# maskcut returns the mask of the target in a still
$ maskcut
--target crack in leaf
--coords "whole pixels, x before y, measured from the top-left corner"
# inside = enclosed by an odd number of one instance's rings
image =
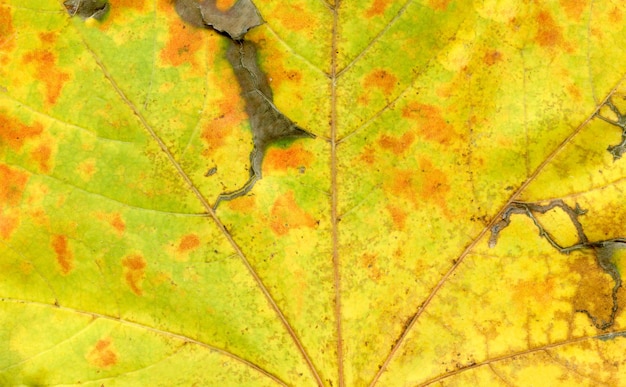
[[[598,264],[604,272],[612,277],[614,284],[611,295],[612,301],[612,307],[609,319],[605,321],[591,314],[588,310],[580,309],[575,311],[587,315],[595,327],[604,330],[613,326],[618,309],[617,293],[622,284],[620,273],[612,259],[616,250],[621,249],[626,249],[626,238],[622,237],[593,242],[589,241],[578,218],[578,217],[587,213],[578,204],[573,208],[560,199],[555,199],[546,205],[524,202],[513,202],[505,208],[501,220],[492,226],[489,244],[491,248],[495,247],[500,232],[510,224],[512,214],[520,214],[528,216],[539,230],[539,235],[544,238],[556,249],[564,255],[579,250],[593,250]],[[535,215],[546,213],[555,208],[559,208],[567,214],[576,230],[578,241],[570,246],[561,246],[556,240],[544,227]]]
[[[218,6],[216,0],[207,0],[199,2],[195,0],[177,0],[175,6],[176,11],[182,19],[189,23],[198,27],[211,27],[217,31],[226,34],[235,40],[241,40],[249,30],[264,23],[264,22],[258,10],[251,0],[239,0],[233,6],[226,10],[221,10]]]
[[[108,0],[66,0],[63,4],[71,17],[77,15],[83,19],[93,18],[101,21],[108,12],[110,8]]]
[[[620,143],[616,145],[610,145],[606,150],[613,155],[614,161],[621,158],[626,151],[626,115],[621,113],[619,109],[615,106],[611,98],[608,98],[604,105],[608,106],[615,115],[617,120],[613,120],[604,116],[600,114],[600,110],[597,111],[596,116],[604,121],[609,123],[622,129],[622,138]]]

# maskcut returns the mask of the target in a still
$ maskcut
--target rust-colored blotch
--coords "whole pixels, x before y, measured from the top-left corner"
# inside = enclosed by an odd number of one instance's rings
[[[194,69],[199,66],[196,58],[196,54],[203,45],[203,39],[200,38],[197,30],[187,25],[181,19],[170,22],[169,27],[168,40],[165,46],[160,53],[160,58],[164,63],[175,67],[186,63],[190,63]]]
[[[458,137],[452,125],[448,124],[443,117],[439,108],[435,106],[423,104],[416,102],[412,102],[403,108],[402,115],[404,117],[416,121],[418,133],[422,139],[438,142],[442,145],[448,145]]]
[[[364,88],[369,88],[373,87],[377,88],[387,96],[389,96],[394,90],[397,84],[398,80],[396,76],[382,69],[376,69],[368,74],[365,78],[364,83]]]
[[[275,202],[272,208],[270,226],[274,233],[280,236],[287,234],[291,229],[300,228],[314,228],[317,224],[314,218],[296,204],[293,190],[278,198]]]
[[[563,44],[562,28],[556,24],[551,14],[546,11],[542,11],[537,15],[536,20],[538,28],[537,34],[535,40],[541,47],[553,47]]]
[[[109,368],[117,364],[118,360],[118,356],[110,338],[98,340],[98,341],[90,352],[85,356],[89,363],[99,368]]]
[[[194,234],[190,234],[183,236],[181,240],[178,247],[178,252],[183,253],[185,253],[195,249],[200,245],[200,240],[198,236]]]
[[[313,154],[305,149],[302,144],[295,144],[287,148],[277,148],[275,147],[269,148],[265,156],[265,165],[272,170],[280,170],[285,171],[289,169],[294,169],[303,166],[308,168],[313,159]]]
[[[378,16],[382,16],[387,8],[391,4],[392,0],[374,0],[374,1],[371,6],[371,7],[366,10],[365,15],[368,18],[372,18]]]
[[[38,122],[35,122],[31,125],[25,125],[15,119],[10,117],[2,112],[0,112],[0,144],[8,144],[9,147],[15,151],[19,151],[27,140],[33,138],[40,136],[44,128],[42,124]]]
[[[411,132],[405,132],[400,139],[385,135],[382,135],[378,141],[379,145],[384,149],[391,150],[395,155],[400,155],[410,148],[413,143],[415,139],[415,135]]]
[[[56,259],[59,266],[62,274],[65,275],[69,274],[72,270],[74,266],[74,258],[72,253],[68,246],[67,237],[62,235],[54,235],[52,239],[51,245],[56,255]]]
[[[136,254],[125,257],[122,261],[122,264],[124,268],[124,279],[126,283],[135,294],[139,296],[143,294],[141,286],[143,280],[145,276],[146,260],[140,255]]]

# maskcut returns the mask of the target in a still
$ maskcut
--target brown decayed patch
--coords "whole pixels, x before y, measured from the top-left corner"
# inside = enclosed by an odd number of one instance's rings
[[[372,87],[380,89],[386,96],[390,95],[393,91],[398,81],[396,77],[388,72],[384,70],[380,69],[376,69],[367,75],[364,80],[363,85],[366,89]]]
[[[264,166],[272,170],[280,170],[285,171],[289,169],[294,169],[302,166],[309,167],[313,158],[313,154],[304,148],[302,144],[298,143],[286,148],[279,148],[273,147],[269,148],[265,156]]]
[[[583,11],[588,5],[588,0],[559,0],[561,6],[565,11],[568,18],[575,21],[579,21],[581,17]]]
[[[405,132],[400,139],[385,135],[382,135],[378,141],[379,145],[384,149],[391,150],[395,155],[400,155],[410,148],[413,143],[415,139],[415,135],[411,132]]]
[[[314,218],[309,214],[299,207],[295,200],[294,191],[290,191],[279,197],[275,202],[271,210],[270,223],[271,228],[275,234],[281,236],[287,234],[291,229],[302,228],[314,228],[317,224]]]
[[[595,254],[590,253],[586,257],[578,259],[572,262],[571,266],[571,270],[578,273],[580,280],[577,285],[576,293],[573,298],[573,304],[575,309],[580,310],[586,310],[593,316],[600,320],[608,321],[610,317],[613,305],[612,292],[614,282],[610,275],[604,272],[597,264]]]
[[[18,226],[19,224],[19,217],[9,214],[5,214],[0,210],[0,235],[4,240],[8,240],[11,236],[11,235]]]
[[[136,295],[141,296],[143,292],[141,286],[143,280],[145,276],[146,261],[141,255],[135,254],[126,257],[122,259],[122,265],[124,268],[124,279],[126,283],[130,288]]]
[[[361,258],[361,266],[366,269],[369,277],[377,283],[381,276],[381,272],[377,265],[377,256],[373,254],[369,254],[365,253]]]
[[[36,122],[29,126],[22,123],[0,112],[0,144],[9,144],[7,145],[16,151],[20,150],[26,140],[40,135],[44,128],[42,124],[38,122]]]
[[[386,207],[390,214],[394,225],[397,230],[404,230],[406,224],[407,212],[402,209],[401,207],[389,204]]]
[[[51,168],[50,164],[51,156],[52,151],[49,145],[44,143],[45,144],[41,144],[32,151],[31,154],[32,159],[38,164],[40,170],[44,173],[49,173]]]
[[[368,18],[370,18],[383,15],[385,11],[391,2],[390,0],[374,0],[374,1],[371,6],[371,7],[366,10],[365,15]]]
[[[69,74],[61,71],[56,67],[57,63],[57,58],[51,51],[43,49],[38,49],[28,53],[23,56],[23,63],[34,66],[35,70],[35,78],[44,84],[46,91],[46,102],[50,105],[55,105],[65,84],[70,78]]]
[[[0,208],[3,208],[7,206],[17,206],[21,201],[25,186],[28,181],[28,175],[18,170],[13,169],[4,164],[0,164]]]
[[[109,368],[115,365],[118,360],[118,356],[110,338],[105,338],[107,339],[102,339],[97,342],[92,350],[85,356],[89,363],[99,368]]]
[[[145,0],[110,0],[110,5],[112,9],[129,8],[139,11],[143,10],[145,8],[146,2]],[[174,6],[171,3],[170,1],[170,6]]]
[[[444,120],[438,107],[415,102],[411,102],[403,109],[402,113],[403,117],[411,119],[417,122],[420,136],[427,140],[437,142],[443,145],[448,145],[458,137],[452,126]]]
[[[447,8],[450,2],[450,0],[429,0],[428,5],[432,8],[439,11],[445,11]]]
[[[194,234],[190,234],[183,236],[181,240],[178,247],[178,252],[183,253],[185,253],[195,249],[200,245],[200,240],[198,236]]]
[[[12,21],[12,18],[10,9],[2,6],[0,6],[0,64],[7,64],[10,58],[9,52],[15,48],[15,39]]]
[[[483,61],[486,65],[491,66],[501,61],[502,61],[502,55],[499,51],[495,50],[485,53],[485,54],[483,58]]]
[[[57,264],[58,262],[62,274],[65,275],[69,274],[72,270],[74,266],[73,262],[74,258],[72,253],[68,246],[67,240],[66,236],[60,235],[56,235],[52,237],[51,245],[56,255]]]
[[[535,40],[541,47],[553,47],[563,44],[563,36],[561,27],[557,25],[551,14],[546,11],[541,11],[536,18],[536,22],[538,29]]]
[[[248,119],[243,106],[243,100],[238,96],[239,88],[230,86],[223,89],[224,97],[217,105],[219,110],[215,118],[203,128],[201,135],[201,139],[205,141],[208,145],[207,149],[202,152],[203,156],[207,157],[211,157],[214,151],[223,146],[226,138],[243,122]]]
[[[198,31],[187,25],[181,19],[170,22],[169,27],[168,40],[165,46],[161,51],[159,56],[163,63],[176,67],[188,63],[190,63],[195,70],[199,65],[196,56],[197,52],[202,48],[203,40],[198,35]]]

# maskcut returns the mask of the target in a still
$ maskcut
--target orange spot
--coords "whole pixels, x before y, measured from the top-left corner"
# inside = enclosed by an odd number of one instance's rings
[[[205,126],[200,137],[207,143],[208,147],[203,153],[204,156],[210,157],[213,151],[221,147],[224,143],[226,137],[238,126],[248,118],[242,106],[243,101],[238,96],[239,88],[232,87],[224,89],[224,99],[218,103],[218,107],[219,111],[216,117],[209,124]]]
[[[588,4],[588,0],[560,0],[560,6],[564,9],[566,14],[568,18],[575,21],[579,21],[581,17],[583,11]]]
[[[198,63],[196,59],[196,55],[204,43],[203,39],[199,38],[197,30],[186,25],[182,20],[178,19],[169,23],[169,38],[165,46],[160,53],[160,57],[163,62],[172,66],[179,66],[186,63],[190,63],[193,68],[198,68]]]
[[[383,15],[386,9],[392,1],[388,0],[374,0],[374,2],[371,6],[366,12],[365,15],[367,18],[371,18],[375,16],[379,16]]]
[[[37,122],[30,126],[25,125],[18,121],[0,113],[0,145],[7,144],[15,151],[20,150],[26,140],[33,137],[39,136],[43,130],[43,125]]]
[[[145,276],[145,272],[146,262],[142,256],[138,255],[131,255],[126,257],[122,260],[122,264],[124,268],[124,278],[127,284],[133,292],[137,295],[142,296],[142,291],[141,284]]]
[[[314,228],[317,224],[313,217],[298,206],[295,200],[293,191],[290,191],[277,199],[272,207],[270,225],[275,234],[281,236],[287,234],[291,229],[300,228]]]
[[[434,9],[440,11],[445,11],[447,8],[450,2],[450,0],[429,0],[429,6]]]
[[[118,359],[118,356],[110,338],[106,338],[98,341],[94,347],[86,356],[89,363],[99,368],[108,368],[116,364]]]
[[[3,214],[3,211],[0,211],[0,235],[4,240],[8,240],[13,232],[19,225],[19,218],[8,214]]]
[[[551,15],[545,11],[541,11],[536,18],[536,20],[538,27],[538,31],[535,39],[538,44],[543,47],[553,47],[557,45],[561,45],[563,42],[562,30],[555,22]]]
[[[28,64],[32,64],[35,68],[35,78],[40,81],[45,85],[46,93],[46,102],[51,105],[55,105],[65,84],[70,78],[69,74],[62,72],[56,68],[57,60],[56,56],[51,52],[47,50],[35,50],[24,55],[23,59],[23,63]]]
[[[381,272],[377,265],[377,256],[373,254],[369,254],[365,253],[361,258],[361,264],[363,268],[367,270],[369,277],[373,280],[377,282],[381,276]]]
[[[36,149],[32,151],[31,156],[38,164],[39,168],[42,172],[47,173],[50,171],[50,166],[51,150],[49,145],[45,144],[40,144]]]
[[[25,186],[28,180],[28,175],[22,172],[13,169],[3,164],[0,164],[0,208],[5,208],[7,205],[12,206],[17,206],[21,201]]]
[[[404,153],[412,144],[415,138],[414,134],[410,132],[407,132],[399,139],[385,135],[381,136],[378,142],[382,148],[389,150],[398,155]]]
[[[277,20],[290,31],[301,31],[313,24],[308,23],[313,21],[313,19],[307,10],[303,8],[303,6],[299,4],[291,4],[288,6],[277,7],[275,12],[272,15],[273,20]]]
[[[12,50],[15,46],[15,36],[13,28],[11,12],[10,9],[2,6],[0,6],[0,64],[6,64],[10,58],[8,52]]]
[[[272,170],[281,170],[285,171],[289,169],[294,169],[302,166],[307,167],[309,166],[313,158],[313,154],[305,149],[301,144],[296,144],[288,148],[269,148],[265,157],[265,165]]]
[[[125,229],[125,223],[120,214],[116,213],[110,221],[111,226],[117,231],[120,235],[124,233]]]
[[[610,13],[609,12],[610,20],[613,23],[621,23],[623,19],[623,14],[621,10],[618,7],[614,7]]]
[[[418,129],[421,136],[425,139],[431,141],[435,141],[443,145],[448,145],[452,140],[456,139],[457,135],[452,126],[444,120],[438,107],[412,102],[405,107],[402,113],[403,117],[415,120],[418,124]]]
[[[487,52],[483,58],[483,61],[486,65],[491,66],[497,63],[498,62],[502,61],[502,56],[500,52],[495,50],[493,51]]]
[[[238,0],[216,0],[215,3],[216,8],[221,11],[226,11],[230,9],[237,1]]]
[[[57,34],[53,32],[49,32],[45,33],[41,33],[39,34],[39,38],[41,42],[49,45],[55,43],[57,39]]]
[[[390,95],[393,91],[397,83],[397,78],[393,75],[384,70],[378,69],[373,71],[365,77],[364,86],[367,87],[373,86],[379,89],[386,95]]]
[[[359,158],[364,162],[369,165],[370,165],[374,164],[376,160],[374,151],[372,147],[370,146],[366,146],[361,154]]]
[[[140,11],[144,9],[145,7],[145,0],[110,0],[111,9],[129,8],[134,9]]]
[[[184,236],[179,243],[178,252],[183,253],[184,253],[197,248],[200,244],[200,241],[197,235],[193,234],[189,234]]]
[[[449,210],[447,204],[447,195],[450,191],[450,187],[447,181],[447,175],[442,171],[434,167],[430,161],[426,159],[421,159],[419,163],[420,165],[420,171],[396,171],[393,175],[393,180],[389,188],[394,197],[400,197],[405,199],[412,203],[416,208],[423,203],[430,203],[440,208],[447,218],[452,218],[453,214]]]
[[[404,230],[406,224],[407,212],[400,207],[392,205],[388,205],[386,207],[390,214],[395,227],[399,230]]]
[[[582,93],[579,87],[575,84],[571,84],[567,86],[567,90],[570,95],[575,101],[580,102],[582,101]]]
[[[51,244],[55,252],[57,261],[60,267],[62,274],[66,275],[70,273],[73,268],[73,256],[72,252],[68,248],[67,237],[60,235],[53,236]]]

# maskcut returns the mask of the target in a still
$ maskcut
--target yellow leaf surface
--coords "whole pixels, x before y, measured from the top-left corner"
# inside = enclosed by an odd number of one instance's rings
[[[624,352],[626,316],[621,274],[626,266],[626,209],[622,206],[626,164],[621,158],[626,127],[626,2],[619,0],[529,2],[428,0],[418,1],[259,1],[255,3],[265,23],[247,32],[245,39],[256,46],[258,63],[274,96],[268,103],[314,137],[272,142],[263,155],[262,177],[247,194],[214,205],[221,194],[239,189],[250,177],[253,133],[238,80],[226,56],[230,38],[183,22],[170,0],[89,2],[42,0],[0,0],[0,343],[0,385],[222,385],[227,386],[626,385]],[[234,1],[220,1],[214,7],[227,13]]]

